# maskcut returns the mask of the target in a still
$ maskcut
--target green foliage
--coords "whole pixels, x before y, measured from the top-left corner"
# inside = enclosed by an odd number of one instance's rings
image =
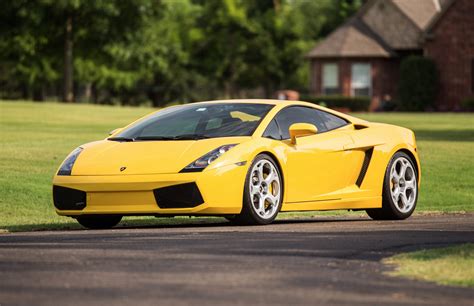
[[[14,78],[19,81],[21,87],[27,88],[24,96],[29,98],[31,91],[42,90],[49,85],[54,85],[61,81],[60,77],[63,71],[66,18],[71,17],[73,35],[72,39],[77,83],[95,82],[98,87],[109,87],[113,89],[133,86],[136,81],[135,71],[121,65],[127,52],[120,52],[117,45],[129,43],[131,35],[142,27],[144,20],[154,15],[155,11],[155,1],[151,0],[124,1],[118,0],[104,1],[82,0],[63,0],[23,1],[4,2],[0,11],[0,64],[8,74],[8,78]]]
[[[41,100],[48,96],[60,97],[67,70],[66,42],[71,42],[74,87],[77,100],[104,103],[140,104],[150,101],[155,105],[162,105],[172,101],[186,102],[206,99],[261,96],[269,97],[278,89],[288,88],[304,90],[308,82],[308,67],[304,56],[316,42],[340,24],[360,6],[361,1],[347,0],[296,1],[284,0],[261,0],[257,1],[239,0],[206,1],[202,0],[114,0],[106,1],[84,0],[44,0],[38,1],[18,0],[4,2],[0,11],[0,97],[20,98]],[[66,31],[67,20],[71,20],[72,32]]]
[[[366,97],[355,97],[339,96],[335,95],[333,96],[301,96],[300,100],[322,105],[331,108],[347,108],[351,111],[357,112],[360,111],[368,111],[370,104],[370,98]]]
[[[474,111],[474,96],[470,97],[468,97],[464,99],[461,103],[462,108],[468,111]]]
[[[23,87],[23,91],[28,91],[32,92],[38,89],[40,83],[47,83],[58,79],[59,73],[54,67],[59,64],[52,51],[51,40],[58,36],[58,32],[54,24],[42,22],[48,17],[48,11],[35,1],[10,1],[2,3],[0,13],[0,63],[2,67],[2,75],[0,80],[7,88],[10,80],[14,80],[18,87]]]
[[[401,110],[410,111],[423,111],[434,107],[438,82],[438,73],[434,62],[429,58],[418,56],[411,56],[402,60],[400,67],[399,96]]]

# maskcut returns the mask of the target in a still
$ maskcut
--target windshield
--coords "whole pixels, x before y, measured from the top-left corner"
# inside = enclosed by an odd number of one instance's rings
[[[182,140],[238,136],[250,136],[255,130],[260,122],[263,118],[274,105],[264,104],[246,104],[238,103],[234,104],[225,103],[221,104],[192,104],[168,108],[136,123],[108,140],[126,141],[145,140]]]

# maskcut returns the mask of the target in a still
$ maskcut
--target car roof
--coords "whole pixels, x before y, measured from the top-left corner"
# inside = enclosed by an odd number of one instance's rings
[[[262,104],[282,106],[283,107],[293,105],[297,105],[308,106],[317,108],[322,109],[327,109],[323,107],[313,103],[303,101],[291,100],[264,99],[229,99],[225,100],[217,100],[198,102],[190,103],[193,104],[223,104],[227,103],[232,104]]]
[[[291,100],[264,99],[263,99],[226,99],[222,100],[216,100],[197,102],[190,103],[187,105],[212,104],[222,104],[226,103],[233,104],[263,104],[279,106],[278,111],[285,107],[294,105],[297,106],[303,106],[315,108],[328,112],[343,118],[353,123],[367,123],[367,121],[359,118],[324,107],[317,104],[303,101]],[[173,105],[176,106],[181,106],[179,105]]]
[[[269,104],[273,105],[291,102],[296,102],[294,101],[283,100],[267,99],[228,99],[224,100],[215,100],[209,101],[195,102],[191,104],[220,104],[225,103],[234,104],[234,103],[241,104],[239,103],[246,104]]]

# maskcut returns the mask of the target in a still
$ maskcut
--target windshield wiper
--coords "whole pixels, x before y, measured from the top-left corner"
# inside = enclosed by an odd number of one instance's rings
[[[139,136],[134,139],[136,140],[173,140],[173,138],[172,137],[162,136]]]
[[[120,137],[113,137],[107,138],[107,140],[116,141],[132,142],[136,139],[127,137],[122,137],[118,136]]]
[[[209,136],[198,134],[182,134],[184,135],[180,135],[174,136],[175,141],[176,140],[192,140],[205,139],[210,138]]]
[[[184,135],[170,136],[140,136],[133,139],[135,140],[194,140],[210,138],[209,136],[196,134],[182,134]]]

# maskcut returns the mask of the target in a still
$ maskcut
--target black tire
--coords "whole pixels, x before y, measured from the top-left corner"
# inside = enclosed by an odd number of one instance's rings
[[[412,207],[408,211],[404,212],[400,211],[399,206],[392,198],[391,189],[392,184],[390,176],[391,169],[394,163],[401,158],[405,159],[410,163],[413,170],[414,179],[417,184],[418,182],[418,173],[417,168],[415,162],[410,156],[403,152],[399,151],[393,155],[386,169],[384,179],[382,195],[382,208],[376,209],[367,209],[366,211],[369,216],[374,220],[402,220],[407,218],[411,216],[414,211],[416,207],[419,192],[418,185],[416,185],[416,191],[414,197],[414,203]]]
[[[246,177],[244,189],[243,201],[243,205],[241,213],[233,218],[228,218],[228,220],[235,224],[244,225],[264,225],[272,223],[277,216],[280,210],[282,205],[283,195],[283,179],[280,170],[278,166],[275,162],[272,157],[266,154],[259,154],[253,161],[248,170]],[[257,163],[263,160],[265,160],[271,163],[274,167],[278,176],[280,185],[279,186],[279,201],[275,213],[268,218],[263,218],[257,213],[255,208],[252,202],[249,185],[251,178],[252,174],[252,170]]]
[[[121,221],[122,217],[123,216],[117,215],[81,215],[76,218],[77,222],[80,224],[84,227],[90,229],[109,229],[115,226]]]

